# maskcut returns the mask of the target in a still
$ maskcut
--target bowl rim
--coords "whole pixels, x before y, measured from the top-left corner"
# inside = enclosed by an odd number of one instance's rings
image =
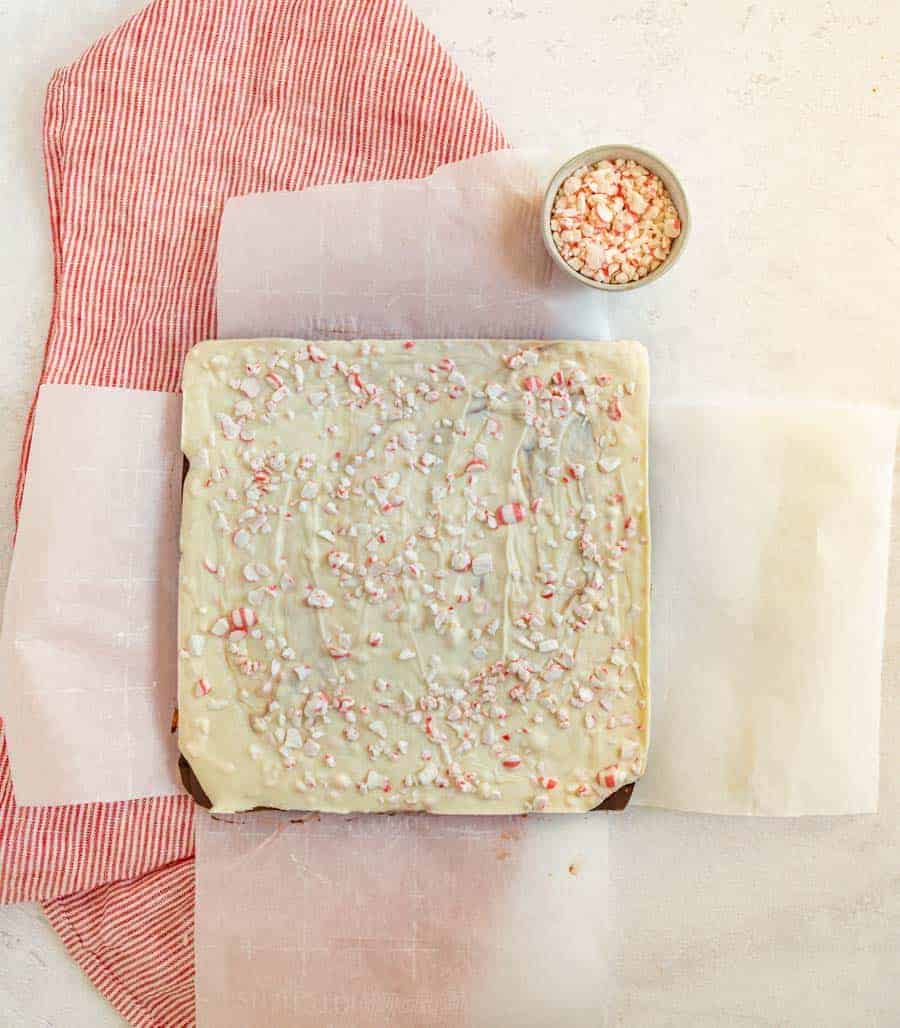
[[[680,180],[669,164],[652,151],[628,143],[600,145],[588,148],[566,160],[551,177],[545,191],[541,209],[541,230],[545,245],[553,261],[570,276],[583,285],[603,291],[618,292],[631,290],[658,280],[672,268],[683,252],[690,230],[691,223],[690,210],[685,190]],[[640,163],[651,162],[643,165],[661,178],[678,213],[681,223],[681,232],[675,241],[669,254],[659,267],[643,278],[627,283],[605,283],[586,277],[571,267],[561,255],[554,242],[550,228],[552,205],[563,181],[578,168],[609,158],[633,159]]]

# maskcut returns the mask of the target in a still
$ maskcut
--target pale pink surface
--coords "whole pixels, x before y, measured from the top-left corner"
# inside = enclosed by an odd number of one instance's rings
[[[4,686],[2,700],[18,804],[49,805],[121,800],[180,792],[176,768],[177,755],[170,725],[175,699],[177,552],[182,462],[179,451],[180,397],[171,394],[45,384],[40,392],[28,480],[6,599],[0,656]]]

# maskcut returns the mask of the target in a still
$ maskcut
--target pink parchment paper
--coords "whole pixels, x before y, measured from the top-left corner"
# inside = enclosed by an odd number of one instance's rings
[[[175,703],[177,575],[177,551],[182,460],[179,450],[180,397],[171,394],[99,388],[44,385],[40,391],[26,487],[5,604],[0,655],[2,682],[0,694],[19,805],[44,805],[121,800],[178,792],[177,752],[170,725]]]
[[[389,1024],[443,1028],[596,1023],[608,1000],[608,819],[602,815],[577,815],[538,820],[513,817],[441,818],[424,815],[318,816],[261,812],[231,817],[200,812],[197,822],[197,880],[196,937],[198,1025],[203,1028],[257,1025],[320,1028],[327,1025],[380,1026]]]
[[[256,194],[231,200],[225,206],[218,255],[217,301],[219,337],[280,336],[289,328],[296,338],[610,338],[607,306],[602,295],[579,285],[557,268],[545,250],[539,228],[543,186],[554,164],[547,154],[500,151],[445,166],[426,179],[327,186],[299,193]]]

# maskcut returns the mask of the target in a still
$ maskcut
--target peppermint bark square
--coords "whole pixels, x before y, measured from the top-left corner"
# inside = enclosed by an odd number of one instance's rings
[[[648,371],[645,349],[635,342],[441,340],[314,342],[264,339],[202,342],[190,352],[185,366],[182,447],[189,464],[184,490],[180,571],[179,740],[181,750],[217,812],[267,807],[338,812],[408,810],[474,814],[589,811],[645,768],[649,724],[648,649],[649,534],[647,492]]]

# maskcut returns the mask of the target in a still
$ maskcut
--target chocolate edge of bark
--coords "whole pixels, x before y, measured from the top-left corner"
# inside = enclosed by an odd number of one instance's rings
[[[207,810],[211,809],[212,804],[202,787],[187,759],[179,753],[179,771],[182,783],[186,791],[194,800],[199,807]],[[618,789],[596,807],[592,808],[590,812],[601,811],[612,811],[619,812],[625,810],[629,803],[635,783],[630,783]],[[298,808],[287,812],[291,813],[318,813],[313,810],[304,810]],[[262,810],[272,810],[277,808],[255,807],[250,812]],[[386,811],[382,813],[390,814],[399,813],[399,811]]]

